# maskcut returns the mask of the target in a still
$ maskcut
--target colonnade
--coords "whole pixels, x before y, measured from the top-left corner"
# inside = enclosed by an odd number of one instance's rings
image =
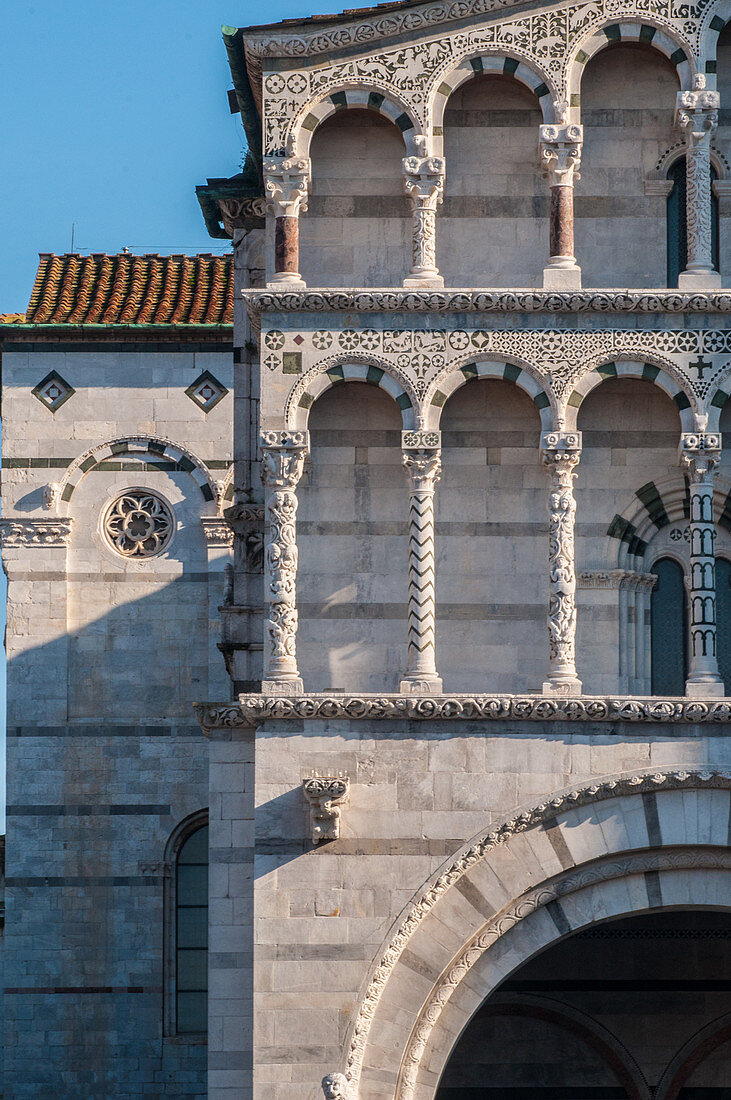
[[[297,543],[296,532],[297,490],[310,444],[308,430],[261,431],[262,477],[265,489],[265,595],[268,606],[262,691],[295,695],[305,690],[296,661],[297,608],[296,597]],[[436,622],[434,496],[441,469],[441,432],[419,429],[402,431],[402,457],[407,476],[409,508],[408,572],[408,656],[399,691],[410,694],[439,693],[443,689],[436,662]],[[540,442],[541,460],[548,473],[548,672],[543,694],[573,695],[582,693],[575,662],[576,611],[576,577],[574,539],[576,504],[573,487],[582,451],[581,431],[542,431]],[[721,455],[720,433],[682,432],[678,460],[690,484],[689,667],[686,694],[692,696],[718,696],[724,693],[716,656],[716,618],[713,491],[715,471]]]
[[[712,135],[718,125],[719,93],[702,88],[677,94],[674,125],[685,147],[687,183],[686,191],[687,267],[679,276],[680,288],[720,287],[720,275],[713,269],[712,252],[710,151]],[[583,131],[581,124],[565,122],[541,125],[539,129],[540,160],[551,191],[550,211],[549,254],[543,276],[544,288],[571,289],[581,287],[581,270],[574,253],[574,188],[581,162]],[[436,287],[444,285],[436,265],[437,209],[443,199],[446,168],[445,157],[428,155],[429,138],[419,134],[412,140],[417,153],[403,158],[403,185],[412,209],[412,263],[404,287]],[[271,282],[305,285],[299,273],[299,214],[307,209],[308,190],[311,180],[311,160],[307,156],[287,155],[264,160],[265,187],[269,208],[275,217],[275,271]]]

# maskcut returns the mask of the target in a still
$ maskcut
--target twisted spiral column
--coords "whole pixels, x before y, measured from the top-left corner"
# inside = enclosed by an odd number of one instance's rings
[[[400,691],[409,693],[442,692],[442,682],[436,670],[435,629],[436,604],[435,598],[434,493],[441,471],[441,439],[438,431],[404,431],[402,435],[403,463],[409,477],[409,587],[408,610],[408,649],[407,670],[400,684]]]
[[[721,440],[720,433],[681,433],[680,462],[688,478],[690,501],[690,574],[688,584],[689,612],[689,667],[685,695],[698,696],[716,696],[724,694],[724,686],[719,674],[717,655],[716,600],[715,581],[715,526],[713,504],[713,494],[715,470],[720,460]]]
[[[582,686],[576,672],[575,655],[576,615],[576,585],[574,535],[576,504],[573,491],[573,484],[581,453],[582,437],[580,432],[557,432],[542,432],[541,441],[541,460],[552,477],[548,504],[549,520],[549,600],[548,619],[549,645],[549,674],[542,691],[547,694],[581,694]]]
[[[265,626],[265,648],[262,690],[283,694],[296,694],[303,691],[303,683],[299,675],[296,658],[296,637],[298,622],[296,599],[296,579],[298,556],[296,538],[297,486],[302,474],[305,458],[309,450],[309,433],[305,431],[261,431],[260,438],[262,461],[262,479],[265,489],[265,529],[264,584],[268,615]]]

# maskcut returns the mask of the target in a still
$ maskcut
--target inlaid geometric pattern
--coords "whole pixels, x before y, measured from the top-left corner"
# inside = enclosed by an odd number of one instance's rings
[[[185,391],[187,396],[204,411],[208,412],[218,404],[229,391],[225,386],[221,383],[208,371],[204,371]]]
[[[34,396],[52,412],[56,411],[77,391],[55,371],[50,371],[31,392]]]

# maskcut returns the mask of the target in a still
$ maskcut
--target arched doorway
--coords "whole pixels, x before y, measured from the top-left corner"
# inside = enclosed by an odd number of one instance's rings
[[[728,911],[677,909],[602,922],[569,936],[533,957],[517,970],[480,1006],[459,1038],[442,1076],[435,1100],[646,1100],[654,1095],[672,1065],[672,1078],[690,1080],[691,1068],[701,1081],[703,1100],[721,1100],[731,1087],[731,1052],[723,1040],[725,1032],[713,1027],[728,1007],[731,916]],[[695,1070],[693,1037],[703,1032],[703,1059],[714,1063],[701,1074]],[[695,1095],[692,1085],[687,1098]]]

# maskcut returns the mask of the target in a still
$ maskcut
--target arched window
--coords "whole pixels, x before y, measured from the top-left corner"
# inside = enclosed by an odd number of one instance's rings
[[[687,672],[687,604],[684,572],[681,566],[671,558],[661,558],[651,568],[658,579],[651,598],[651,690],[653,695],[684,695]]]
[[[731,693],[731,562],[719,556],[716,560],[715,574],[716,588],[717,651],[720,676],[724,682],[726,694]]]
[[[667,179],[673,181],[673,186],[667,198],[667,279],[669,287],[677,287],[679,273],[685,270],[687,263],[686,179],[686,160],[683,156],[672,164],[667,173]],[[718,199],[712,191],[711,203],[712,261],[715,269],[719,271],[719,212]],[[717,171],[711,165],[711,182],[717,178]]]
[[[175,866],[175,892],[174,963],[175,1015],[174,1030],[176,1034],[201,1034],[207,1032],[208,876],[208,825],[204,824],[188,833],[178,850]]]

